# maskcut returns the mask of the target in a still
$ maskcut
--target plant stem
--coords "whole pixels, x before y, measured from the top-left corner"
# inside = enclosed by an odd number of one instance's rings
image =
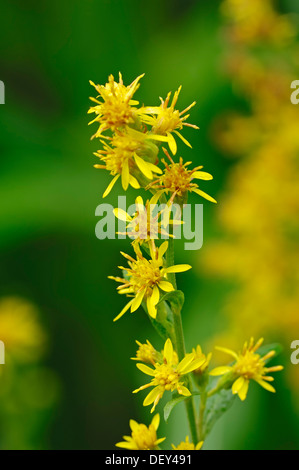
[[[174,323],[174,328],[176,340],[176,347],[178,356],[180,361],[185,357],[186,353],[185,349],[185,345],[182,322],[181,315],[181,309],[177,306],[172,306],[173,315]],[[186,410],[188,418],[190,430],[193,442],[196,445],[198,442],[198,437],[196,420],[194,402],[192,397],[191,397],[185,401]],[[174,240],[170,237],[167,253],[167,265],[170,266],[174,264]],[[176,290],[176,279],[174,273],[170,273],[168,276],[169,280],[173,285]],[[190,381],[188,377],[186,377],[186,385],[189,390],[190,388]]]
[[[203,441],[204,439],[203,425],[204,419],[204,414],[206,406],[207,399],[208,397],[206,391],[203,391],[200,398],[199,420],[199,441]]]

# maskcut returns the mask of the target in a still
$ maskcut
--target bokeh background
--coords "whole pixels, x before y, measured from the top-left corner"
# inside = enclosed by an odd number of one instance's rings
[[[277,362],[285,365],[285,371],[276,375],[277,395],[272,395],[252,385],[246,403],[237,403],[217,424],[205,447],[209,449],[296,449],[299,445],[299,367],[290,363],[290,343],[299,337],[298,300],[298,281],[299,145],[298,128],[299,108],[290,103],[290,83],[299,78],[298,5],[297,0],[226,0],[222,1],[164,0],[145,2],[134,0],[75,0],[71,2],[23,0],[1,0],[0,78],[6,85],[6,104],[0,106],[0,260],[0,339],[6,343],[6,366],[0,366],[0,449],[110,449],[127,433],[129,418],[148,423],[148,410],[142,407],[143,396],[132,396],[131,391],[143,381],[130,358],[135,355],[135,339],[152,341],[158,349],[162,345],[143,313],[127,314],[116,325],[111,321],[123,306],[123,299],[115,293],[115,284],[106,277],[117,274],[121,250],[128,250],[128,242],[123,240],[98,240],[95,236],[95,210],[110,179],[109,175],[93,168],[98,143],[89,139],[95,129],[88,127],[89,96],[94,94],[88,80],[105,84],[110,73],[116,76],[121,70],[126,85],[140,74],[146,73],[136,97],[147,105],[158,105],[158,98],[183,85],[178,107],[182,110],[195,99],[198,105],[192,110],[190,121],[200,126],[200,130],[187,129],[184,134],[194,147],[192,151],[181,143],[178,154],[213,173],[215,179],[201,187],[219,201],[217,206],[204,202],[204,246],[197,252],[184,251],[182,242],[178,242],[176,262],[193,264],[193,270],[179,277],[179,286],[186,296],[183,318],[188,350],[200,343],[207,352],[216,344],[238,349],[250,335],[265,337],[266,342],[280,342],[284,349]],[[177,406],[167,425],[161,425],[161,436],[168,435],[168,444],[181,442],[187,433],[183,406]],[[115,189],[106,201],[117,206],[117,193]],[[133,190],[127,194],[133,200],[135,195]]]

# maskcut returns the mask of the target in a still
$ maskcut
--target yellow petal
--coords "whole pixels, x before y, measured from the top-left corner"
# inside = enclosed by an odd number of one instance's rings
[[[175,140],[173,136],[171,135],[173,134],[167,133],[169,147],[173,155],[175,155],[177,151],[177,145]]]
[[[173,286],[170,282],[166,281],[160,281],[158,284],[159,288],[162,288],[160,289],[166,292],[170,292],[175,290]]]
[[[178,392],[180,395],[187,396],[191,396],[191,392],[184,386],[180,386],[179,390],[178,388]]]
[[[158,428],[160,423],[160,416],[158,412],[153,418],[151,423],[156,431],[157,431]]]
[[[136,178],[131,175],[130,174],[129,183],[134,189],[139,189],[140,187],[140,185]]]
[[[244,384],[245,380],[246,379],[242,376],[241,376],[236,380],[235,381],[232,386],[232,392],[234,395],[239,393],[239,392],[242,388]]]
[[[113,208],[113,213],[119,220],[126,221],[131,221],[132,219],[127,212],[120,208],[115,208],[114,210]]]
[[[145,294],[145,290],[143,289],[142,291],[138,292],[138,293],[135,297],[132,303],[131,307],[131,311],[132,313],[138,309],[142,302],[143,298]]]
[[[210,201],[210,202],[217,203],[217,201],[213,198],[204,192],[199,189],[195,188],[192,191],[196,193],[202,197]]]
[[[174,131],[185,144],[191,148],[192,148],[191,144],[182,136],[182,134],[177,131]]]
[[[128,189],[130,176],[129,169],[129,164],[128,160],[125,160],[124,164],[123,164],[121,177],[122,179],[122,186],[125,191]]]
[[[247,395],[249,384],[249,380],[245,380],[243,385],[241,389],[239,390],[238,394],[239,398],[243,401],[245,400]]]
[[[143,406],[147,406],[153,403],[160,394],[162,394],[162,392],[160,386],[157,386],[148,394],[143,403]]]
[[[168,242],[166,241],[162,243],[158,249],[159,258],[162,259],[162,258],[166,252],[168,248]]]
[[[217,346],[214,348],[220,351],[224,352],[229,355],[233,357],[234,359],[238,360],[238,354],[232,350],[227,348]]]
[[[184,272],[192,268],[193,267],[187,264],[179,264],[181,265],[176,265],[168,267],[164,269],[164,272],[169,273],[177,273]]]
[[[104,198],[110,193],[114,185],[120,176],[121,175],[116,175],[109,184],[102,196]]]
[[[116,318],[115,317],[113,321],[115,322],[123,316],[130,307],[133,302],[133,300],[132,300],[129,302],[128,303]]]
[[[168,364],[172,364],[173,356],[173,346],[171,340],[168,338],[165,343],[164,348],[164,357],[166,360]]]
[[[156,318],[157,314],[157,311],[155,306],[153,302],[151,297],[149,296],[147,299],[147,307],[149,315],[153,318]]]
[[[204,180],[208,181],[213,179],[213,176],[210,174],[206,172],[199,171],[195,171],[197,172],[192,173],[192,178],[201,179],[199,180]]]
[[[141,363],[136,364],[136,366],[140,371],[141,371],[147,375],[151,376],[155,376],[155,371],[153,369],[146,365]]]
[[[256,382],[266,390],[273,393],[276,393],[276,391],[274,387],[267,382],[263,380],[256,380]]]
[[[134,156],[135,161],[138,167],[143,174],[149,179],[153,179],[153,175],[151,170],[150,168],[144,160],[135,153]]]
[[[232,368],[228,366],[219,366],[221,367],[217,367],[212,370],[209,375],[214,376],[218,376],[226,374],[232,371]]]

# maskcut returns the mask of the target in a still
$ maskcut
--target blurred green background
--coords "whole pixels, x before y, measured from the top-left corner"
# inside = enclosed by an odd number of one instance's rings
[[[95,95],[88,81],[104,84],[111,73],[116,77],[121,70],[126,85],[145,72],[136,98],[147,105],[158,105],[158,97],[183,86],[178,106],[182,110],[194,100],[198,101],[188,120],[200,126],[200,132],[188,128],[184,134],[193,146],[193,152],[179,143],[179,154],[213,174],[215,179],[202,189],[219,199],[235,161],[224,157],[213,141],[211,130],[215,118],[228,109],[247,110],[247,104],[235,91],[230,78],[225,72],[223,37],[221,31],[223,24],[218,1],[172,0],[142,2],[135,0],[74,0],[70,2],[1,0],[0,78],[6,85],[6,104],[0,107],[0,216],[0,296],[25,298],[37,307],[41,324],[48,337],[48,344],[41,361],[42,366],[55,375],[55,396],[39,410],[24,412],[22,400],[0,413],[5,419],[0,426],[0,448],[110,449],[127,433],[129,418],[148,423],[150,413],[142,407],[143,394],[132,396],[131,391],[144,380],[129,358],[135,355],[135,339],[152,341],[158,348],[163,346],[142,312],[127,314],[116,325],[111,321],[122,308],[124,300],[116,294],[115,285],[106,276],[116,274],[121,257],[119,251],[129,249],[127,240],[98,240],[95,236],[95,210],[110,179],[109,175],[92,167],[95,162],[92,152],[98,150],[98,143],[89,139],[95,128],[88,127],[89,96]],[[298,448],[298,410],[293,403],[290,388],[283,376],[276,378],[277,396],[271,396],[253,386],[245,405],[239,403],[218,423],[205,448],[255,449],[264,448]],[[199,268],[179,276],[179,286],[186,296],[184,323],[188,349],[198,343],[207,344],[226,322],[219,311],[230,282],[209,280]],[[183,440],[187,432],[183,407],[178,407],[167,425],[161,426],[161,436],[167,433],[169,443]],[[204,202],[204,247],[195,255],[200,258],[211,238],[220,232],[215,221],[218,207]],[[184,252],[182,243],[178,242],[177,263],[194,263],[194,252]],[[20,396],[24,395],[22,371],[15,370],[14,382]],[[279,7],[285,12],[298,10],[296,2],[280,2]],[[106,200],[116,207],[117,189]],[[285,352],[279,363],[289,362],[289,351]],[[28,376],[26,388],[35,389]],[[133,200],[135,193],[132,189],[127,195]],[[247,339],[245,330],[240,345]]]

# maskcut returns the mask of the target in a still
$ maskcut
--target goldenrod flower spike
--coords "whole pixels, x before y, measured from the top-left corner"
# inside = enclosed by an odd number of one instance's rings
[[[94,113],[97,115],[95,119],[88,124],[99,122],[100,126],[94,137],[101,137],[103,132],[110,128],[113,132],[114,131],[130,124],[134,122],[134,117],[136,110],[131,106],[140,104],[136,101],[132,101],[132,97],[139,87],[139,81],[145,74],[138,76],[128,87],[124,85],[121,73],[119,73],[119,83],[115,82],[113,75],[110,75],[108,81],[105,86],[99,85],[95,85],[91,80],[90,83],[95,88],[99,94],[98,98],[103,98],[103,103],[94,98],[89,98],[96,103],[96,106],[90,108],[88,113]]]
[[[232,393],[237,394],[243,402],[246,398],[250,380],[254,380],[265,389],[275,394],[275,388],[268,383],[274,381],[273,377],[266,375],[270,372],[282,371],[283,366],[266,367],[266,361],[275,355],[275,351],[271,351],[262,357],[256,352],[263,342],[263,338],[260,338],[254,345],[254,339],[251,338],[248,344],[246,341],[241,352],[237,353],[227,348],[217,347],[217,349],[230,355],[235,359],[235,363],[231,366],[226,366],[218,367],[211,371],[209,375],[216,376],[230,374],[235,381],[232,386]]]
[[[148,427],[144,424],[140,424],[133,420],[130,420],[131,436],[123,436],[124,441],[116,444],[116,447],[118,447],[129,450],[155,450],[166,438],[157,439],[157,432],[160,422],[160,417],[157,413],[153,418],[151,423]]]
[[[110,138],[106,139],[110,142],[100,141],[103,145],[103,149],[96,152],[95,155],[105,164],[98,164],[94,165],[95,168],[107,170],[114,177],[103,194],[103,198],[109,194],[117,180],[121,177],[122,186],[124,190],[127,190],[129,185],[136,189],[141,188],[136,176],[139,171],[149,180],[153,179],[153,174],[158,174],[162,173],[161,169],[150,161],[145,160],[144,156],[147,152],[153,156],[151,158],[157,159],[155,155],[158,151],[157,147],[150,142],[148,135],[129,128],[124,131],[118,131]]]
[[[186,436],[186,437],[185,441],[182,441],[177,447],[172,444],[172,449],[175,450],[201,450],[201,449],[203,445],[203,441],[199,442],[196,445],[194,444],[189,441],[189,436]]]
[[[160,299],[160,291],[169,292],[173,291],[174,287],[167,279],[167,274],[183,272],[191,269],[191,266],[186,264],[172,266],[165,268],[163,266],[163,257],[168,248],[168,242],[166,241],[156,248],[153,241],[150,247],[151,259],[147,259],[142,255],[139,244],[134,244],[133,247],[136,255],[136,259],[125,253],[120,252],[128,261],[129,268],[119,266],[125,273],[125,278],[109,276],[109,278],[121,283],[117,289],[119,293],[134,297],[124,308],[121,312],[114,320],[115,322],[124,315],[130,308],[132,313],[137,310],[143,301],[146,301],[148,312],[152,318],[156,318],[157,312],[157,305]]]
[[[199,188],[197,184],[193,182],[194,179],[198,179],[208,181],[213,179],[213,176],[206,172],[201,171],[202,166],[195,167],[192,171],[187,168],[191,162],[183,163],[183,159],[180,157],[179,163],[175,163],[165,148],[162,149],[170,162],[170,165],[164,160],[161,161],[165,164],[165,169],[162,175],[147,186],[147,188],[154,188],[157,192],[154,197],[156,203],[163,193],[171,194],[170,202],[173,202],[175,197],[184,198],[188,192],[194,192],[208,200],[214,203],[218,203],[216,200],[201,190]]]
[[[174,133],[188,146],[192,148],[190,143],[177,131],[177,129],[181,130],[185,126],[191,127],[198,130],[198,126],[184,122],[190,116],[185,114],[188,111],[197,103],[194,102],[181,112],[175,109],[175,108],[181,88],[180,86],[179,89],[174,94],[173,99],[169,107],[168,106],[172,92],[169,92],[164,102],[163,98],[160,98],[162,104],[158,107],[145,107],[140,109],[140,119],[146,124],[152,126],[151,132],[155,135],[166,136],[166,140],[172,153],[176,155],[177,149],[177,145],[172,133]]]
[[[205,359],[196,359],[193,353],[185,355],[185,356],[178,364],[175,358],[172,342],[168,338],[164,346],[163,359],[163,363],[156,363],[153,369],[144,364],[137,364],[138,369],[147,375],[152,376],[153,377],[150,383],[142,386],[138,389],[133,391],[134,394],[149,387],[154,387],[144,400],[143,405],[146,406],[153,404],[151,411],[152,413],[166,390],[172,392],[176,390],[180,395],[187,396],[191,396],[191,393],[188,388],[184,386],[183,376],[200,367],[203,363]]]

